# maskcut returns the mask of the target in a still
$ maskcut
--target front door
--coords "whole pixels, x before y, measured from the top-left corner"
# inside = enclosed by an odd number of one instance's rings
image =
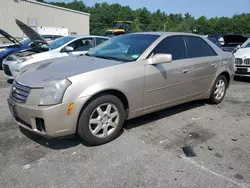
[[[191,82],[192,78],[193,66],[193,62],[187,58],[186,48],[183,36],[175,36],[171,37],[168,37],[162,40],[151,53],[150,57],[156,54],[160,53],[171,54],[173,61],[169,63],[165,63],[154,65],[145,64],[145,85],[144,106],[145,111],[149,111],[157,109],[176,102],[181,100],[185,100],[185,98],[193,94],[193,86]]]
[[[86,53],[92,48],[94,47],[94,42],[93,38],[84,38],[76,40],[69,44],[68,45],[68,46],[73,47],[74,51],[67,53],[69,55],[80,55]]]

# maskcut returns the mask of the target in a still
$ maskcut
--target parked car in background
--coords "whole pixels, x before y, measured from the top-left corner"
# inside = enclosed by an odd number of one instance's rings
[[[233,76],[234,58],[231,53],[224,52],[209,40],[192,34],[147,32],[122,35],[112,38],[89,51],[86,55],[63,58],[48,61],[44,64],[38,64],[27,70],[23,69],[13,83],[8,101],[11,113],[18,124],[24,128],[46,137],[57,137],[77,134],[86,142],[92,145],[99,145],[112,140],[118,136],[122,128],[125,119],[129,119],[172,106],[194,100],[209,98],[212,103],[217,104],[222,101]]]
[[[247,36],[236,34],[229,34],[224,36],[223,37],[224,41],[224,45],[222,45],[223,52],[224,51],[229,52],[233,52],[235,48],[239,45],[243,44],[248,38]]]
[[[24,50],[26,49],[30,49],[31,47],[32,41],[28,38],[22,39],[24,40],[19,40],[14,37],[10,35],[6,32],[4,30],[0,29],[0,35],[1,35],[3,39],[4,37],[6,41],[10,41],[6,44],[6,43],[1,45],[0,48],[0,67],[2,70],[2,65],[3,59],[4,59],[9,55],[18,51]],[[54,39],[59,38],[62,36],[56,35],[42,35],[42,38],[46,40],[56,40]]]
[[[220,41],[217,39],[219,38],[211,37],[208,36],[207,38],[220,48],[222,47]]]
[[[90,49],[104,41],[110,39],[106,37],[96,36],[82,36],[74,35],[70,36],[62,37],[50,42],[48,42],[31,28],[21,22],[17,21],[17,23],[26,35],[33,41],[31,49],[20,51],[12,54],[6,57],[3,61],[3,68],[6,79],[14,79],[20,70],[22,68],[33,63],[44,60],[49,59],[73,55],[77,55],[85,53]]]
[[[235,75],[238,76],[250,77],[250,38],[246,41],[236,49],[234,54],[235,58],[235,69],[236,67]]]

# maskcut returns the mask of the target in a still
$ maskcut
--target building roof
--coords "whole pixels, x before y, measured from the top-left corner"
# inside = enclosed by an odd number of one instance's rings
[[[48,7],[62,10],[71,12],[81,14],[88,16],[90,16],[90,14],[85,12],[78,11],[70,9],[57,6],[45,3],[39,2],[35,0],[25,0],[25,1],[36,4],[43,6],[44,6]]]

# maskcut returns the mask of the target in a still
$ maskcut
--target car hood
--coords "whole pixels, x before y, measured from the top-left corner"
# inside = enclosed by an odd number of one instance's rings
[[[5,37],[8,41],[11,41],[9,42],[11,43],[7,44],[0,45],[0,48],[6,47],[14,44],[21,44],[17,39],[6,32],[4,30],[0,29],[0,34]]]
[[[25,24],[19,20],[17,19],[16,18],[16,23],[19,27],[29,39],[33,42],[38,42],[36,41],[43,42],[45,44],[47,44],[49,46],[48,42],[40,35],[30,27]]]
[[[241,48],[233,55],[237,58],[249,58],[250,56],[250,48]]]
[[[51,60],[46,60],[26,67],[21,70],[19,74],[16,78],[16,81],[23,85],[28,86],[32,88],[38,88],[43,87],[48,82],[57,79],[62,79],[71,77],[80,74],[100,69],[120,64],[123,62],[91,57],[85,56],[74,56],[72,57],[64,57]]]

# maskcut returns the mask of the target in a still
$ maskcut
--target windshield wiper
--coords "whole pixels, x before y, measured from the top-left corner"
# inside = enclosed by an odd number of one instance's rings
[[[88,54],[88,56],[93,57],[100,58],[104,59],[113,60],[124,62],[128,62],[128,60],[116,57],[109,56],[99,55],[92,56]]]

